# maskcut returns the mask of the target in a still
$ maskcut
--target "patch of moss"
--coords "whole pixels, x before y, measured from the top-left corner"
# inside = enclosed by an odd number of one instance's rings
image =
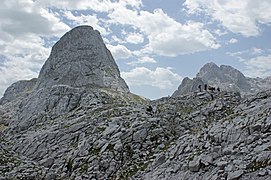
[[[227,116],[234,114],[234,112],[231,108],[227,108],[225,113],[227,114],[225,115],[229,115]]]
[[[83,163],[81,166],[80,171],[82,173],[87,173],[89,167],[87,163]]]
[[[131,124],[128,120],[126,123],[125,121],[124,127],[127,128],[131,128]]]
[[[262,168],[264,168],[271,165],[271,163],[269,163],[269,159],[265,159],[267,160],[259,161],[257,162],[256,160],[252,161],[247,167],[248,170],[253,172],[258,170]]]
[[[93,147],[89,149],[89,153],[93,155],[98,155],[100,153],[100,149],[98,148],[99,149],[95,148],[93,148]]]
[[[78,142],[71,142],[70,145],[71,147],[76,148],[78,147]]]
[[[161,150],[165,152],[166,151],[170,148],[170,142],[166,142],[168,143],[165,143],[165,145]]]
[[[147,102],[145,101],[147,100],[142,97],[131,93],[131,95],[133,99],[135,102],[143,103]]]
[[[128,179],[133,176],[138,172],[138,169],[136,165],[132,165],[134,166],[130,166],[130,167],[125,173],[125,175],[124,173],[122,178],[124,179]]]
[[[201,131],[202,128],[197,126],[193,126],[192,128],[191,126],[191,132],[194,134],[196,134]],[[206,125],[206,127],[207,127],[207,126]]]
[[[67,166],[66,164],[67,170],[68,172],[72,172],[73,163],[73,159],[69,158],[67,162]]]
[[[139,166],[139,170],[141,171],[145,171],[147,168],[150,162],[144,162],[146,163],[141,163]]]
[[[192,112],[194,109],[193,107],[189,106],[183,106],[179,111],[182,113],[188,114]]]
[[[107,147],[108,150],[112,152],[114,152],[114,145],[110,143],[109,143]]]
[[[134,153],[134,152],[130,145],[125,145],[124,148],[126,151],[129,157],[132,157]]]
[[[8,126],[6,126],[2,124],[0,124],[0,132],[4,131]]]
[[[155,135],[155,136],[150,137],[150,141],[155,142],[157,142],[159,139],[160,138],[159,135]]]
[[[269,146],[269,147],[264,150],[266,151],[271,151],[271,146]]]
[[[99,132],[103,132],[106,128],[107,127],[97,127],[97,129]]]
[[[191,155],[187,158],[189,161],[193,161],[194,157],[193,153],[192,155]]]

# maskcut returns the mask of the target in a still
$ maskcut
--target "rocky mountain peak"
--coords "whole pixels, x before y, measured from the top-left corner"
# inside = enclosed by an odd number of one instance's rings
[[[216,63],[211,62],[206,64],[200,69],[199,73],[197,73],[196,77],[201,78],[204,80],[209,80],[216,81],[214,80],[219,79],[223,81],[225,81],[226,80],[223,73],[220,68],[220,67],[215,64]]]
[[[219,69],[219,66],[213,62],[208,62],[210,63],[206,63],[201,69],[201,70],[205,70],[206,68],[206,70],[215,69]]]
[[[4,94],[3,98],[0,99],[0,105],[14,100],[20,96],[21,96],[27,93],[31,92],[35,85],[37,81],[37,78],[34,78],[30,80],[22,80],[14,83],[9,87],[6,90]]]
[[[177,91],[175,91],[173,95],[174,97],[188,93],[198,91],[198,85],[206,84],[211,86],[218,87],[223,90],[229,91],[242,92],[250,92],[252,88],[252,85],[246,77],[238,70],[228,65],[223,65],[219,66],[212,62],[206,64],[200,69],[195,78],[188,80],[183,81],[181,85],[179,87]]]
[[[36,89],[49,88],[55,85],[67,85],[73,87],[97,88],[104,87],[120,91],[129,92],[128,87],[125,82],[120,76],[119,70],[110,52],[106,47],[99,32],[95,30],[90,26],[79,26],[66,33],[53,47],[50,55],[41,70],[37,82]]]

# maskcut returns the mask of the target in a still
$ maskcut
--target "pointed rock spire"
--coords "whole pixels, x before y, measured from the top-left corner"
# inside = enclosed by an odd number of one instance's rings
[[[55,85],[66,85],[74,87],[97,88],[105,87],[120,91],[129,92],[128,86],[120,76],[120,72],[110,52],[106,47],[99,32],[95,30],[90,26],[79,26],[66,33],[53,47],[49,57],[43,66],[40,72],[36,86],[36,89],[51,87]]]

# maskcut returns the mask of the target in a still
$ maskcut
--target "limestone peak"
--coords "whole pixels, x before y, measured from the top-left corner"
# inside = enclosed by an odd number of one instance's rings
[[[53,47],[50,55],[41,70],[37,82],[36,89],[52,87],[54,85],[67,85],[73,87],[98,88],[105,87],[120,91],[129,92],[128,87],[125,82],[120,76],[119,70],[110,52],[106,47],[99,32],[90,26],[80,26],[71,30],[64,35],[60,39]]]

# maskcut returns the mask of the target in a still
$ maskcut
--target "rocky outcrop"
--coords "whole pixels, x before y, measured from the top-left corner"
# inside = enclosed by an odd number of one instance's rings
[[[271,81],[271,77],[262,78],[256,77],[258,78],[247,78],[247,79],[251,86],[252,87],[251,92],[256,92],[260,89],[269,89],[270,87]]]
[[[139,97],[132,99],[125,99],[116,93],[114,99],[111,92],[85,93],[77,107],[59,116],[41,116],[25,130],[17,132],[17,128],[7,128],[1,135],[0,158],[3,162],[0,171],[2,177],[45,179],[78,179],[82,178],[111,179],[126,179],[130,178],[141,179],[255,179],[267,179],[271,174],[271,153],[270,149],[271,123],[270,114],[271,90],[253,95],[246,99],[242,99],[239,93],[229,92],[213,93],[213,99],[208,92],[201,92],[174,98],[164,98],[150,102],[144,101],[137,101]],[[146,110],[149,106],[153,107],[152,111]]]
[[[191,79],[187,77],[185,77],[182,82],[180,86],[179,85],[178,90],[175,91],[172,96],[175,97],[189,93],[196,92],[196,91],[200,91],[199,86],[200,85],[202,90],[204,89],[204,85],[205,85],[204,81],[200,78],[196,77],[196,78]]]
[[[120,76],[119,70],[110,52],[106,47],[99,32],[95,30],[90,26],[79,26],[66,33],[53,47],[50,55],[40,72],[37,83],[36,89],[47,88],[56,85],[67,85],[73,87],[79,88],[86,87],[84,88],[103,87],[110,88],[118,91],[129,92],[128,87],[125,82]]]
[[[31,92],[36,84],[37,80],[38,79],[34,78],[30,80],[22,80],[14,83],[9,87],[8,87],[3,96],[0,100],[0,105],[10,102],[14,100],[19,97]]]
[[[175,141],[172,142],[170,148],[160,156],[165,156],[165,162],[159,166],[149,166],[145,172],[139,173],[139,177],[143,179],[236,179],[270,179],[271,171],[271,143],[270,139],[271,133],[271,111],[269,107],[271,100],[271,89],[251,96],[246,99],[241,100],[240,95],[227,93],[222,95],[215,96],[213,107],[210,103],[203,108],[190,110],[189,117],[184,117],[181,115],[176,117],[174,126],[189,127],[183,125],[191,123],[191,129],[182,129],[182,133],[177,136]],[[203,97],[208,97],[206,92],[198,93],[196,96],[201,96],[203,101],[208,100]],[[187,96],[192,99],[194,103],[199,104],[194,100],[193,95],[186,95],[178,98],[184,99]],[[198,123],[204,123],[198,126]]]
[[[129,91],[128,87],[124,80],[120,77],[120,72],[111,54],[104,44],[100,34],[90,26],[79,26],[66,33],[53,47],[49,57],[41,69],[38,79],[34,79],[29,81],[20,81],[9,87],[1,101],[2,103],[13,102],[3,108],[10,112],[8,117],[12,116],[17,118],[5,118],[4,122],[7,124],[8,119],[12,119],[10,125],[18,131],[22,131],[27,129],[32,125],[44,121],[46,117],[54,118],[62,115],[78,107],[80,103],[86,104],[86,97],[91,97],[95,99],[105,91],[112,91],[127,99],[135,97]]]

